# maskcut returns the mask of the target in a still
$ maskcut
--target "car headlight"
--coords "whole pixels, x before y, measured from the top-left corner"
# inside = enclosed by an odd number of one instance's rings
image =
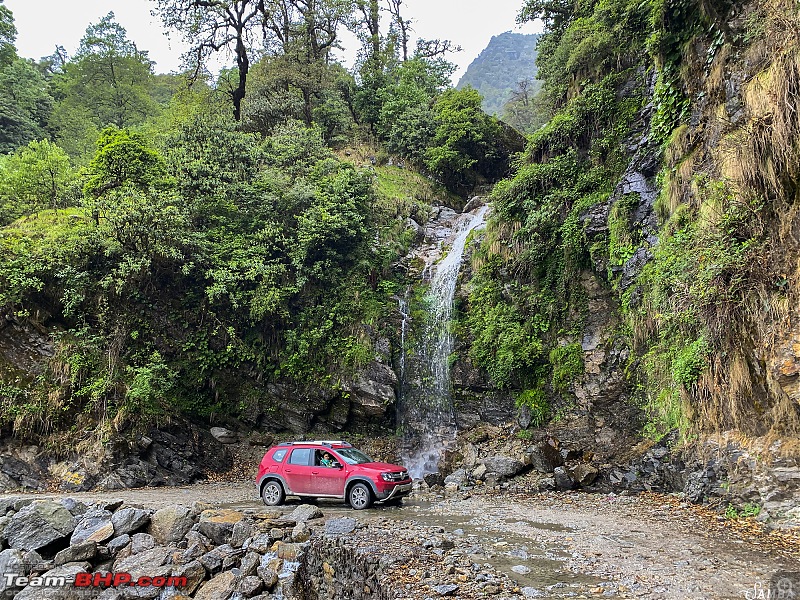
[[[392,473],[385,472],[380,474],[383,480],[389,482],[394,480]]]

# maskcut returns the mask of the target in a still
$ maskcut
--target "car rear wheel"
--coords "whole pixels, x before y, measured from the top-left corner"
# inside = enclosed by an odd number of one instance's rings
[[[278,481],[273,480],[268,482],[263,486],[261,496],[264,503],[269,506],[274,506],[282,504],[285,498],[285,494],[282,486]]]
[[[362,483],[355,483],[350,489],[348,496],[348,500],[353,509],[358,510],[368,509],[372,504],[373,500],[371,491],[368,486]]]

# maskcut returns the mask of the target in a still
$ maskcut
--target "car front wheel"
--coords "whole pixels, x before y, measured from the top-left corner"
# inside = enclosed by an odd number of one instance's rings
[[[348,495],[348,500],[353,509],[357,510],[361,510],[369,508],[373,501],[371,491],[368,486],[362,483],[356,483],[351,488]]]
[[[278,482],[273,480],[268,482],[263,486],[261,496],[264,503],[269,506],[274,506],[282,504],[285,498],[285,494],[282,485]]]

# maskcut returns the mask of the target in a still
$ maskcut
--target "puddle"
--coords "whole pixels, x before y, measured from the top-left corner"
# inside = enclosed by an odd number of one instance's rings
[[[402,507],[386,507],[377,514],[370,515],[395,520],[412,520],[423,526],[440,527],[474,544],[469,556],[473,563],[490,565],[498,571],[506,574],[520,586],[536,588],[541,592],[540,598],[559,598],[573,595],[576,590],[599,585],[602,579],[569,571],[565,565],[572,554],[561,548],[537,540],[535,536],[512,530],[524,528],[560,532],[570,532],[570,528],[559,524],[526,520],[516,518],[492,520],[485,515],[492,512],[490,507],[480,515],[465,513],[457,515],[445,513],[437,503],[406,500]]]

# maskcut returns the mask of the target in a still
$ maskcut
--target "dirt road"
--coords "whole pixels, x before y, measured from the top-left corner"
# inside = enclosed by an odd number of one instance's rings
[[[771,547],[769,536],[753,542],[722,525],[720,520],[670,498],[654,496],[631,497],[579,494],[556,494],[517,496],[484,493],[448,498],[432,495],[408,499],[401,508],[379,507],[358,513],[339,503],[320,503],[325,516],[354,516],[364,523],[390,520],[422,526],[438,526],[474,542],[476,561],[489,563],[516,579],[522,596],[546,598],[591,597],[689,599],[746,599],[764,597],[771,578],[786,572],[785,578],[794,586],[795,597],[800,598],[800,559],[784,546]],[[217,482],[184,487],[62,494],[85,502],[122,498],[127,503],[153,508],[201,501],[222,506],[259,510],[262,506],[252,484]]]

